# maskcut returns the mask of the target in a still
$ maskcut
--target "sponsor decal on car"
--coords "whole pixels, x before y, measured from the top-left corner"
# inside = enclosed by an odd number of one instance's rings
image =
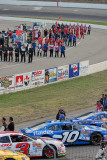
[[[39,135],[49,134],[53,134],[53,131],[35,131],[34,134],[34,136]]]

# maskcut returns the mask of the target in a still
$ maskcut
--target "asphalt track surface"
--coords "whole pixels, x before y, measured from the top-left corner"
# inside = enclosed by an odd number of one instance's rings
[[[95,156],[98,150],[99,146],[84,145],[80,146],[82,145],[78,146],[67,146],[66,149],[67,153],[66,156],[57,158],[57,160],[95,160]],[[29,126],[31,126],[37,124],[46,120],[51,120],[55,119],[55,116],[51,116],[53,117],[49,117],[40,119],[27,122],[26,122],[19,124],[16,125],[16,130],[19,130],[19,128],[25,128]],[[92,111],[94,111],[95,107],[91,107],[89,108],[85,109],[87,110],[82,109],[80,110],[74,111],[71,113],[67,113],[67,117],[71,117],[78,116],[85,113]],[[38,158],[35,160],[45,160],[44,158],[40,158],[38,159]],[[32,160],[34,160],[33,158]]]
[[[82,20],[95,21],[107,22],[107,10],[88,9],[71,8],[67,8],[53,7],[40,7],[28,6],[24,6],[4,5],[0,5],[0,16],[9,16],[26,17],[34,17],[51,18],[59,18],[57,17],[62,16],[63,19]]]
[[[49,56],[49,51],[47,57],[40,57],[34,56],[33,61],[32,63],[28,64],[28,57],[26,57],[26,63],[7,62],[0,62],[0,76],[9,76],[15,74],[23,73],[27,72],[36,71],[40,69],[44,69],[61,66],[64,65],[70,64],[86,60],[89,60],[90,64],[93,64],[101,62],[107,60],[107,38],[107,30],[93,29],[92,30],[91,35],[85,35],[85,37],[86,38],[77,40],[77,47],[66,47],[66,57],[64,58],[57,58],[53,57],[51,59]],[[24,22],[6,21],[1,21],[0,19],[0,23],[3,25],[0,25],[0,30],[7,29],[8,27],[11,29],[16,25],[17,25]],[[32,23],[27,23],[28,25],[32,25]]]

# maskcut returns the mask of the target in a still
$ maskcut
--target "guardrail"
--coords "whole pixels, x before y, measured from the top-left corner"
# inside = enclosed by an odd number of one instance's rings
[[[107,70],[107,61],[92,65],[89,65],[89,60],[85,60],[87,61],[84,61],[77,63],[70,64],[62,66],[46,69],[44,69],[36,71],[29,72],[20,74],[12,75],[13,76],[0,77],[0,94],[11,93],[11,92],[15,92],[23,90],[37,87],[50,84],[53,83],[59,82],[63,80],[66,80],[74,78],[80,76],[84,76],[97,72],[105,70]]]

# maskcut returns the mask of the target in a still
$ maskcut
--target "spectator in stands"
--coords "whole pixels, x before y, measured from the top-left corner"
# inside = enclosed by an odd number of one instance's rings
[[[59,120],[63,117],[60,115],[63,114],[65,119],[66,114],[65,113],[65,111],[64,111],[62,106],[60,106],[59,110],[56,116],[56,119]],[[60,116],[61,116],[61,117],[60,118]]]
[[[103,111],[104,109],[103,105],[102,105],[100,100],[97,101],[96,111]]]

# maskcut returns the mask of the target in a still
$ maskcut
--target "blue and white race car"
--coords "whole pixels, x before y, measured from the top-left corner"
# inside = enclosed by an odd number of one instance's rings
[[[31,136],[36,137],[40,136],[41,137],[49,137],[61,140],[66,145],[71,145],[88,144],[96,144],[100,142],[102,140],[107,140],[107,130],[105,128],[95,127],[97,126],[82,125],[78,125],[71,123],[73,122],[63,121],[57,121],[55,122],[49,121],[42,123],[25,129],[21,129],[21,133],[22,132]]]
[[[85,125],[92,125],[102,127],[107,129],[107,112],[90,112],[85,114],[84,114],[75,118],[67,118],[67,120],[69,120],[74,123],[76,124]]]

